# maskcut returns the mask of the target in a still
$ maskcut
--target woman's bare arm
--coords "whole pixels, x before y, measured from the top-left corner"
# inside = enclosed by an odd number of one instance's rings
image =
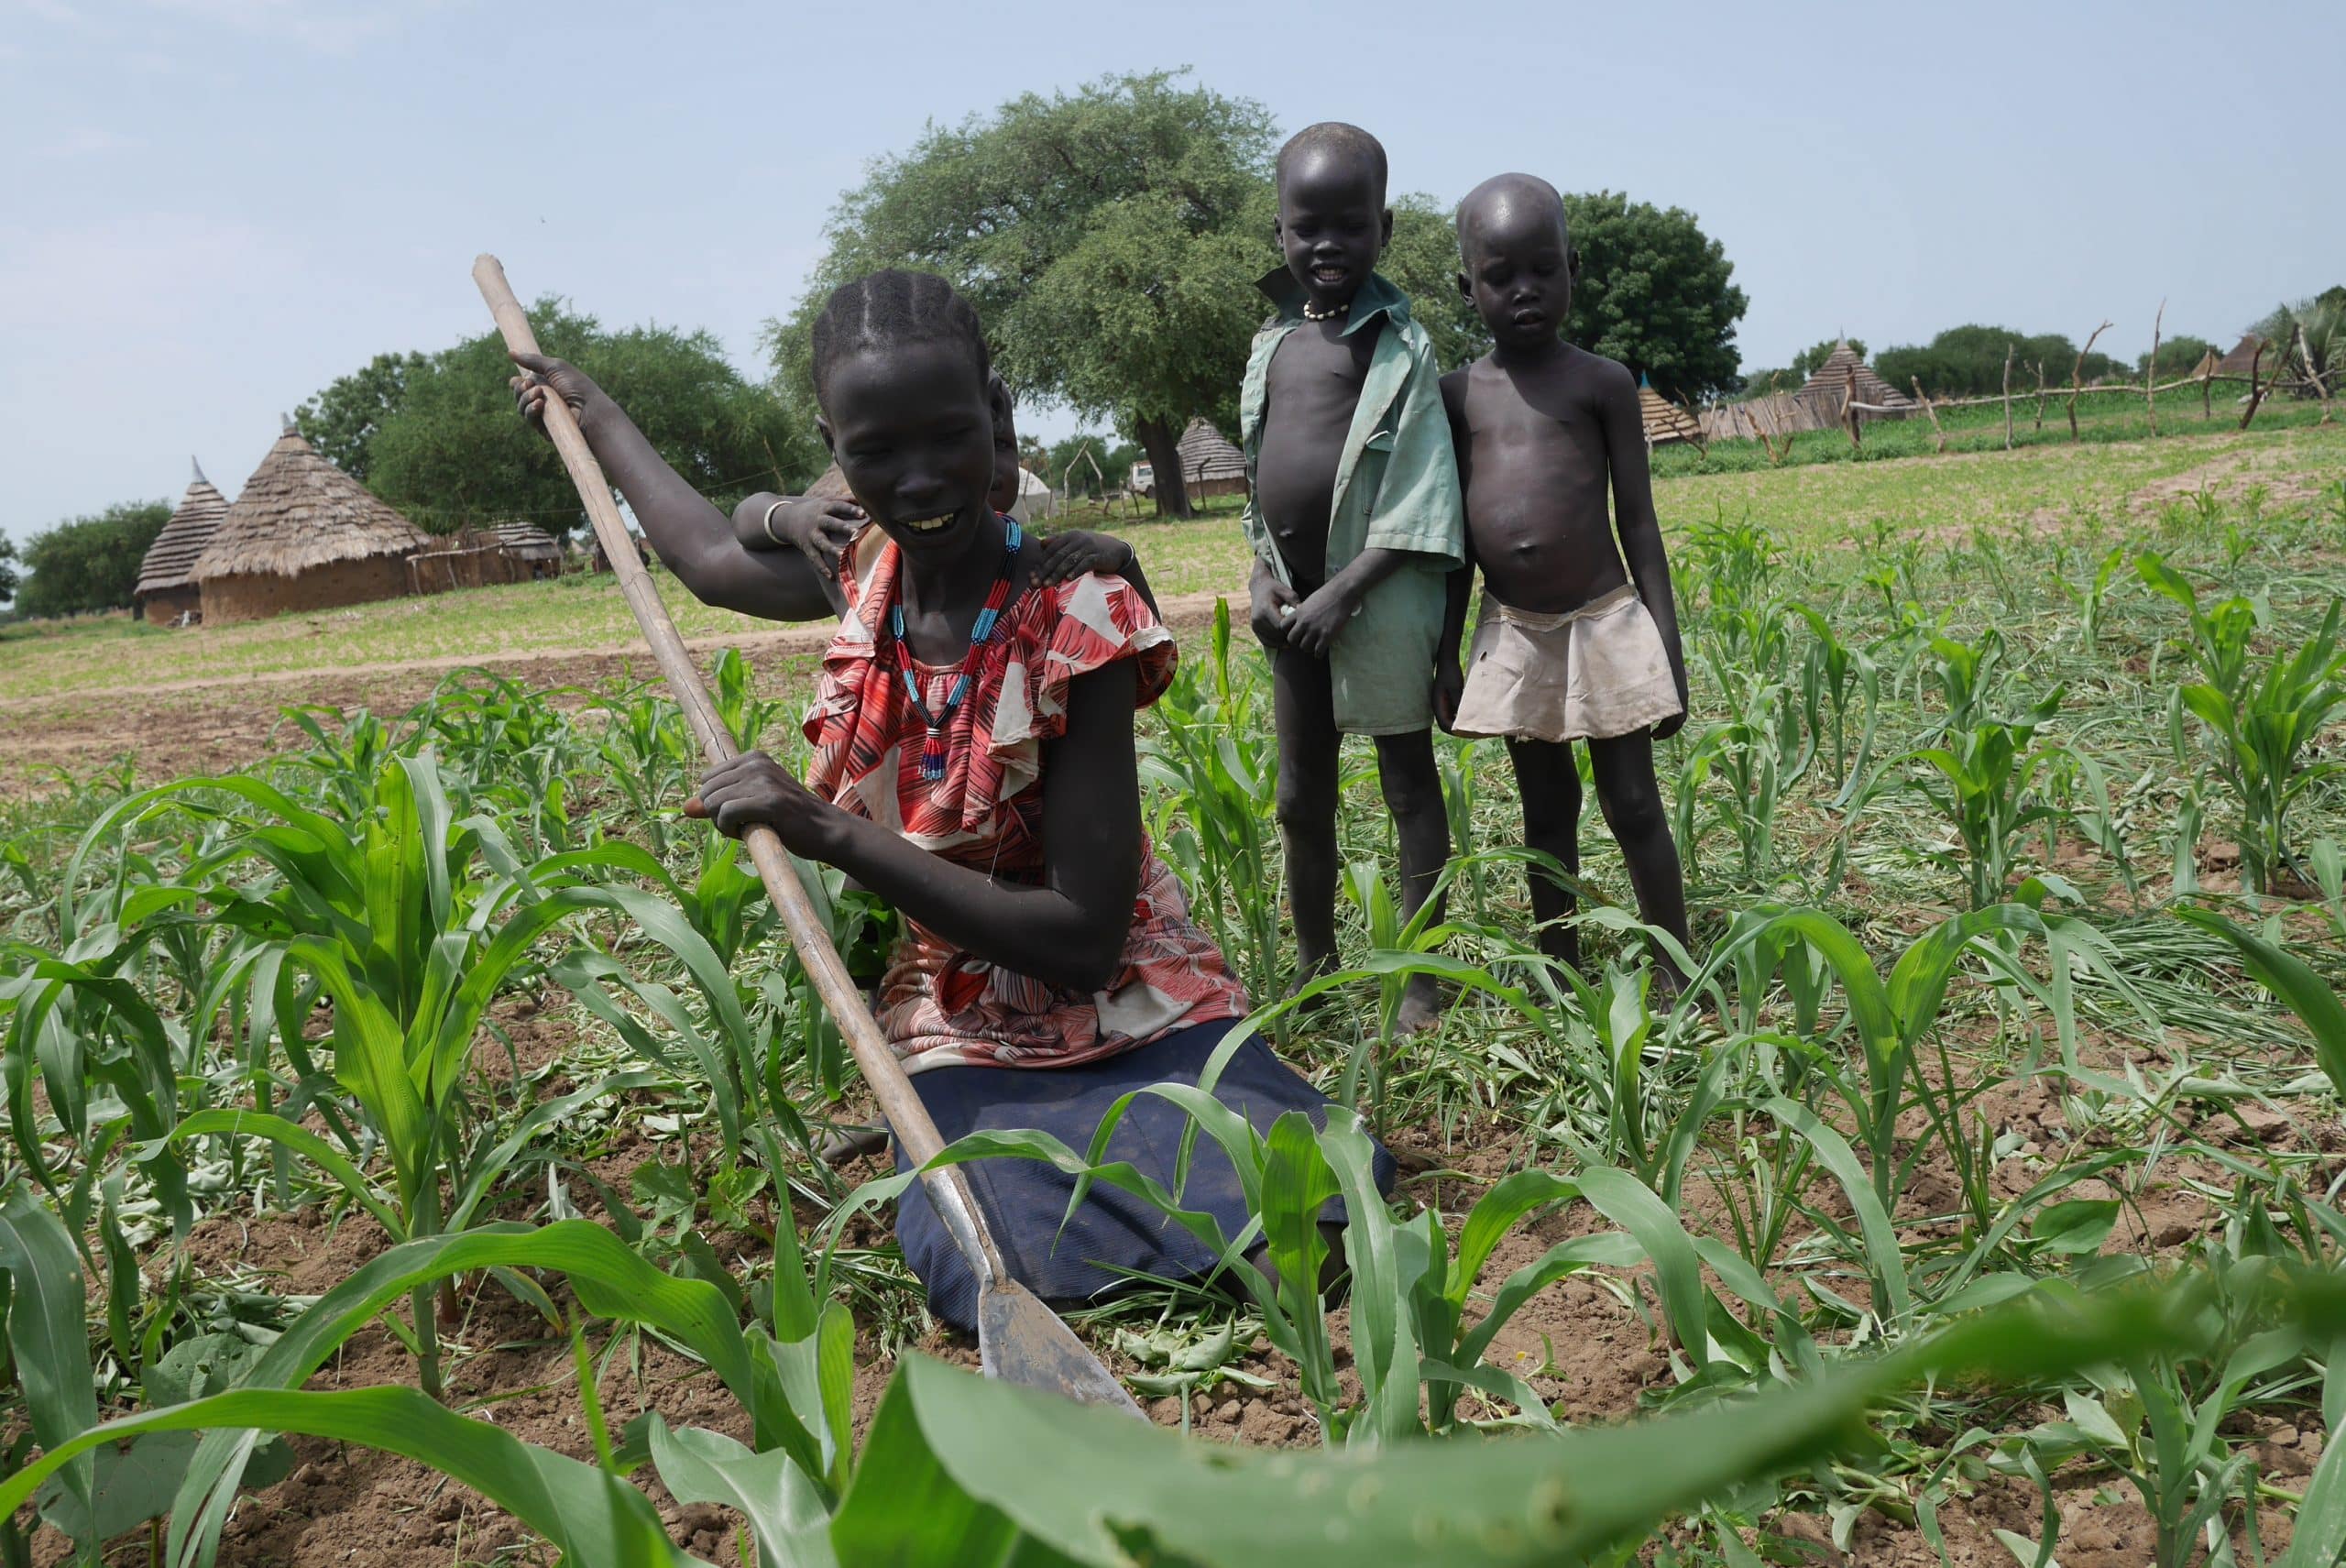
[[[533,424],[543,424],[542,400],[549,388],[569,403],[586,439],[608,479],[622,494],[663,561],[691,593],[706,603],[769,620],[814,621],[844,613],[843,597],[836,580],[826,580],[795,551],[746,551],[735,537],[731,522],[670,466],[621,409],[586,375],[562,360],[517,354],[513,357],[532,378],[518,389],[522,414]]]
[[[1074,679],[1069,691],[1066,731],[1043,754],[1045,879],[1040,885],[1007,885],[919,848],[877,823],[823,802],[764,753],[750,753],[710,773],[687,814],[711,817],[730,835],[760,821],[773,826],[795,853],[841,868],[861,885],[950,943],[995,966],[1070,990],[1096,991],[1112,980],[1123,957],[1139,883],[1141,821],[1133,734],[1136,676],[1131,662],[1122,661]]]

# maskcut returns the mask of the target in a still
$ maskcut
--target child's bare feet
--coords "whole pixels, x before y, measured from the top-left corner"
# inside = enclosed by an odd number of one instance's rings
[[[1420,974],[1410,980],[1396,1014],[1395,1032],[1397,1036],[1412,1036],[1430,1030],[1439,1024],[1445,1008],[1439,982],[1431,976]]]

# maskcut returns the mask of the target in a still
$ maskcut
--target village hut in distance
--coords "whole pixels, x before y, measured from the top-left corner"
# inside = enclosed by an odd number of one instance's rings
[[[204,622],[213,625],[261,619],[291,611],[328,609],[404,595],[410,591],[408,557],[427,546],[429,536],[317,453],[290,422],[222,520],[192,567]]]
[[[1919,407],[1909,394],[1900,391],[1882,378],[1845,338],[1838,341],[1830,355],[1812,370],[1807,379],[1793,397],[1809,405],[1818,423],[1812,428],[1825,428],[1841,423],[1853,388],[1862,421],[1884,418],[1904,418]],[[1876,412],[1869,410],[1889,410],[1894,412]]]
[[[201,619],[201,595],[192,573],[194,564],[210,543],[228,510],[228,502],[192,458],[192,480],[183,498],[145,554],[133,594],[134,617],[157,624],[190,624]]]
[[[1645,440],[1649,446],[1677,441],[1700,441],[1702,431],[1694,417],[1683,409],[1670,402],[1650,386],[1650,378],[1641,374],[1639,378],[1639,399]]]
[[[1193,418],[1177,445],[1186,492],[1192,500],[1227,495],[1244,495],[1248,489],[1244,454],[1204,418]]]

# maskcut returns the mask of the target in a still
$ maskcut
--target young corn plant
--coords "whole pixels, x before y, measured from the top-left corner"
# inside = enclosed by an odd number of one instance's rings
[[[2126,549],[2122,545],[2111,547],[2078,581],[2072,583],[2056,560],[2053,581],[2076,611],[2076,635],[2078,651],[2090,657],[2099,652],[2109,590],[2124,565]]]
[[[1834,804],[1837,809],[1852,799],[1858,781],[1867,773],[1876,736],[1881,723],[1880,671],[1869,654],[1842,641],[1827,619],[1812,606],[1795,605],[1792,609],[1808,625],[1814,637],[1803,659],[1800,682],[1803,710],[1812,745],[1832,759],[1833,779],[1842,788]],[[1850,741],[1852,712],[1861,707],[1854,752]],[[1829,723],[1830,749],[1824,744]]]
[[[1950,725],[1940,744],[1913,751],[1903,761],[1922,766],[1909,784],[1936,809],[1960,843],[1960,858],[1931,850],[1929,858],[1961,871],[1966,877],[1970,908],[1984,908],[2008,898],[2021,858],[2023,839],[2032,828],[2046,828],[2068,817],[2055,786],[2065,776],[2060,770],[2075,757],[2072,749],[2058,742],[2036,740],[2037,732],[2057,715],[2066,689],[2057,685],[2021,714],[2008,718],[1978,718],[1959,728]]]
[[[2335,762],[2306,762],[2305,754],[2346,703],[2346,648],[2340,636],[2346,602],[2333,598],[2315,630],[2291,652],[2277,652],[2259,662],[2252,647],[2259,619],[2252,602],[2234,596],[2204,611],[2190,583],[2156,555],[2145,554],[2136,564],[2148,586],[2185,609],[2192,635],[2191,654],[2203,678],[2179,686],[2169,709],[2170,738],[2179,761],[2187,757],[2183,715],[2197,718],[2209,737],[2213,769],[2229,786],[2240,817],[2236,835],[2244,883],[2256,892],[2274,892],[2285,871],[2302,885],[2307,880],[2287,832],[2289,811],[2312,786],[2339,770]]]
[[[634,874],[657,866],[619,845],[543,861],[522,875],[480,874],[481,828],[455,819],[433,754],[386,757],[347,817],[309,809],[259,781],[235,777],[171,785],[125,804],[123,817],[168,806],[192,815],[217,814],[224,832],[196,872],[208,907],[198,913],[177,900],[148,921],[202,920],[243,931],[257,946],[281,953],[281,969],[309,977],[332,1007],[330,1078],[316,1073],[300,1014],[279,1014],[277,987],[255,1004],[268,1007],[310,1098],[336,1104],[325,1136],[280,1113],[214,1108],[181,1119],[167,1139],[262,1138],[313,1167],[400,1241],[468,1226],[511,1165],[546,1128],[589,1098],[650,1080],[628,1075],[534,1108],[509,1131],[483,1113],[469,1091],[474,1044],[494,997],[540,965],[539,945],[576,915],[609,912],[629,920],[685,964],[726,1034],[746,1042],[751,1034],[725,967],[669,905],[628,886],[581,883],[576,873],[598,865]],[[434,1315],[419,1297],[411,1330],[425,1393],[438,1396],[441,1367]],[[135,893],[120,900],[115,917],[136,923],[149,903]],[[388,1185],[378,1185],[362,1168],[378,1148],[389,1166]],[[242,883],[230,874],[257,861],[271,875]]]
[[[1275,817],[1277,762],[1268,733],[1262,681],[1233,662],[1228,603],[1217,600],[1209,662],[1184,662],[1156,707],[1162,736],[1142,742],[1142,777],[1158,791],[1152,817],[1152,837],[1181,874],[1199,914],[1251,995],[1268,995],[1278,988],[1283,961],[1278,910],[1281,867]]]

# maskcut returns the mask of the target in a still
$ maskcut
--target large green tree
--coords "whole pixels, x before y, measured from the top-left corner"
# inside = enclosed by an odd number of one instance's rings
[[[863,184],[844,194],[831,220],[833,244],[793,317],[772,329],[776,365],[794,391],[807,388],[812,320],[831,288],[884,267],[909,267],[947,276],[985,321],[1003,376],[1022,392],[1066,403],[1081,418],[1108,418],[1137,437],[1156,466],[1160,509],[1186,514],[1174,448],[1188,420],[1201,414],[1226,424],[1246,343],[1266,308],[1251,284],[1276,260],[1266,174],[1276,133],[1266,110],[1160,73],[1107,79],[1069,94],[1022,94],[992,115],[930,130],[906,153],[879,160]]]
[[[1747,312],[1747,296],[1731,281],[1733,268],[1719,242],[1705,235],[1694,216],[1680,208],[1661,209],[1612,192],[1564,196],[1572,238],[1583,262],[1566,335],[1584,348],[1620,361],[1672,400],[1695,400],[1739,386],[1736,324]]]
[[[17,556],[16,548],[13,541],[0,534],[0,607],[8,604],[15,598],[19,579],[15,565]]]
[[[334,465],[365,484],[369,476],[371,445],[384,422],[402,406],[411,378],[430,369],[430,361],[421,353],[380,354],[360,369],[335,380],[294,411],[295,422],[301,434]]]
[[[433,355],[382,356],[331,385],[303,407],[298,422],[322,452],[422,527],[435,532],[522,519],[561,534],[584,522],[583,511],[554,449],[517,418],[509,381],[513,371],[499,335],[489,332]],[[811,432],[769,389],[746,380],[727,363],[712,335],[653,326],[611,331],[556,298],[543,298],[531,309],[543,351],[576,363],[608,391],[678,471],[723,508],[757,489],[802,487],[822,466]]]
[[[170,516],[171,506],[163,501],[117,503],[98,514],[70,519],[29,538],[21,554],[27,571],[16,588],[16,612],[24,618],[43,618],[129,607],[143,557]]]

